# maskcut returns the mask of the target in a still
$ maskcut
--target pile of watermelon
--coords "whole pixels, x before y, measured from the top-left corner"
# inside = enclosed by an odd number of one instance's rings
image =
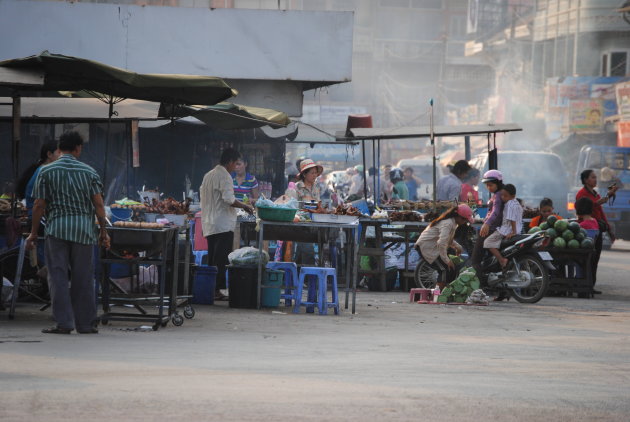
[[[454,302],[463,304],[473,291],[480,288],[480,282],[475,270],[471,267],[469,267],[462,270],[456,279],[443,289],[443,290],[438,298],[438,303],[449,303]]]
[[[595,246],[593,240],[589,237],[584,229],[580,227],[579,223],[574,221],[570,222],[566,220],[558,219],[554,216],[550,216],[547,221],[542,223],[538,226],[530,229],[529,234],[541,231],[545,231],[547,236],[551,239],[553,247],[559,249],[580,249],[591,249]]]

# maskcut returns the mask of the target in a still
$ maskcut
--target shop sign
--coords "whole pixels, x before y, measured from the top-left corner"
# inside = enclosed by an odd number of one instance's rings
[[[618,134],[617,147],[630,147],[630,121],[622,121],[618,123]]]
[[[572,132],[597,132],[602,130],[603,124],[603,105],[601,100],[593,99],[586,100],[573,100],[570,102],[569,113],[569,130]]]
[[[621,121],[630,121],[630,81],[619,83],[615,85],[616,91],[616,98],[617,102],[618,112]]]

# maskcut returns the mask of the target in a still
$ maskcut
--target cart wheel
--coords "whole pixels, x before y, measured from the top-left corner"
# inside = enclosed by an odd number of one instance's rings
[[[183,324],[184,320],[184,319],[181,315],[177,314],[173,314],[172,319],[171,318],[173,325],[177,326],[181,326]]]
[[[189,305],[184,308],[184,316],[188,319],[192,319],[195,315],[195,311],[193,307]]]

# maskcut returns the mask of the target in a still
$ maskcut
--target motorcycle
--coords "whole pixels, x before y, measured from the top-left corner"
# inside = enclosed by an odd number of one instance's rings
[[[542,299],[546,293],[549,283],[549,271],[554,269],[552,256],[548,252],[541,250],[549,240],[541,231],[533,234],[515,236],[503,242],[500,249],[502,256],[508,259],[508,264],[503,270],[495,257],[489,253],[484,254],[481,265],[481,274],[478,274],[483,289],[486,293],[495,294],[505,298],[512,296],[520,303],[535,303]],[[423,260],[416,267],[414,280],[419,287],[431,289],[435,287],[439,276],[437,271]],[[464,267],[471,266],[470,258],[464,262]]]

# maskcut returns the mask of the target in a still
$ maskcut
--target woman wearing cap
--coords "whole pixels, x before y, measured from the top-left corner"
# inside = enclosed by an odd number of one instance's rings
[[[439,272],[441,277],[438,286],[442,289],[449,283],[455,279],[456,273],[455,265],[448,256],[448,248],[453,248],[458,256],[462,253],[462,248],[454,239],[457,228],[462,225],[473,222],[472,211],[468,205],[461,204],[456,207],[452,207],[430,223],[430,224],[422,233],[416,243],[415,247],[418,248],[422,258]]]
[[[321,192],[316,180],[323,173],[323,167],[316,164],[312,159],[303,159],[300,164],[300,172],[298,176],[299,181],[296,183],[297,201],[319,201]],[[295,262],[304,265],[315,265],[315,256],[314,245],[310,243],[297,243],[295,250]]]
[[[483,182],[491,195],[488,204],[488,211],[475,243],[473,252],[471,257],[473,267],[479,275],[481,271],[481,263],[484,251],[483,246],[485,238],[501,226],[504,203],[499,192],[503,187],[503,176],[501,172],[497,170],[490,170],[483,174],[482,184]]]
[[[402,169],[395,167],[390,172],[390,180],[393,185],[393,190],[392,199],[405,200],[409,200],[409,191],[407,186],[404,181],[404,177]]]

